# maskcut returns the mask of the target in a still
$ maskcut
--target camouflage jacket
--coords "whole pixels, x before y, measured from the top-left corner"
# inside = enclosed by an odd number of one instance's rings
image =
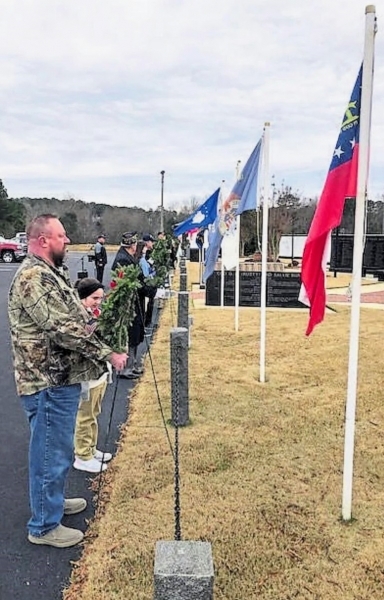
[[[16,384],[18,395],[30,395],[48,387],[63,386],[99,378],[106,370],[106,360],[113,350],[102,342],[87,324],[89,318],[70,282],[67,268],[57,269],[37,256],[29,254],[16,273],[9,292],[8,307]]]

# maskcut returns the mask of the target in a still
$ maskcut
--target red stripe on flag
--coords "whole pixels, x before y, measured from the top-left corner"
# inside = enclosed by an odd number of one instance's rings
[[[346,197],[356,197],[358,154],[358,144],[355,145],[352,159],[329,172],[310,228],[303,255],[301,275],[302,284],[304,289],[300,295],[304,302],[310,306],[310,316],[307,328],[306,335],[310,334],[315,326],[323,320],[325,312],[326,297],[325,274],[325,255],[327,239],[331,231],[341,223]]]

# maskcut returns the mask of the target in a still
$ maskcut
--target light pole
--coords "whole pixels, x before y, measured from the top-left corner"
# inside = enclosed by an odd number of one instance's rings
[[[294,248],[295,226],[295,213],[294,209],[292,209],[291,218],[291,264],[293,268],[294,264],[295,255]]]
[[[297,216],[296,212],[297,210],[297,206],[294,200],[298,197],[297,192],[294,196],[291,191],[291,188],[287,188],[286,207],[288,211],[288,218],[290,219],[291,247],[291,264],[292,268],[295,258],[295,251],[294,247],[296,228],[296,224]]]
[[[161,176],[161,194],[160,215],[160,229],[163,233],[164,229],[164,177],[165,171],[163,170],[160,172]]]
[[[236,166],[236,180],[238,181],[240,178],[240,170],[241,160],[238,160]]]

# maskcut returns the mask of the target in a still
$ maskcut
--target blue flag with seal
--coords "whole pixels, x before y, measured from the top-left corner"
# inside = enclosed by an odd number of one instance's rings
[[[239,200],[236,215],[240,215],[244,212],[250,210],[255,210],[257,202],[257,194],[258,176],[262,143],[262,137],[251,154],[241,174],[240,178],[236,183],[229,198],[237,199]]]
[[[176,237],[191,230],[204,228],[215,222],[217,215],[217,207],[220,188],[218,188],[214,193],[185,220],[174,228],[173,232]]]
[[[215,223],[208,249],[207,248],[205,267],[203,278],[204,283],[208,279],[213,272],[217,261],[222,241],[224,235],[230,235],[236,227],[236,216],[240,215],[247,210],[257,209],[257,192],[260,158],[262,150],[263,138],[261,138],[248,159],[242,172],[239,178],[236,182],[230,194],[223,204]]]

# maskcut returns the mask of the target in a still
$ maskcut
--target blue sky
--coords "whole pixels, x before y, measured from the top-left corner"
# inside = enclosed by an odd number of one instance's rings
[[[343,116],[362,59],[365,22],[365,4],[359,0],[289,0],[194,0],[188,3],[177,0],[17,0],[0,0],[3,27],[0,42],[0,176],[12,197],[71,197],[108,204],[156,208],[160,202],[160,171],[165,169],[164,206],[173,209],[194,197],[205,199],[225,180],[226,189],[233,187],[237,160],[245,162],[261,135],[264,121],[270,121],[270,169],[278,186],[282,180],[307,197],[320,195]],[[380,8],[377,4],[378,30],[376,45],[369,194],[373,199],[384,193],[384,36],[381,32]]]

